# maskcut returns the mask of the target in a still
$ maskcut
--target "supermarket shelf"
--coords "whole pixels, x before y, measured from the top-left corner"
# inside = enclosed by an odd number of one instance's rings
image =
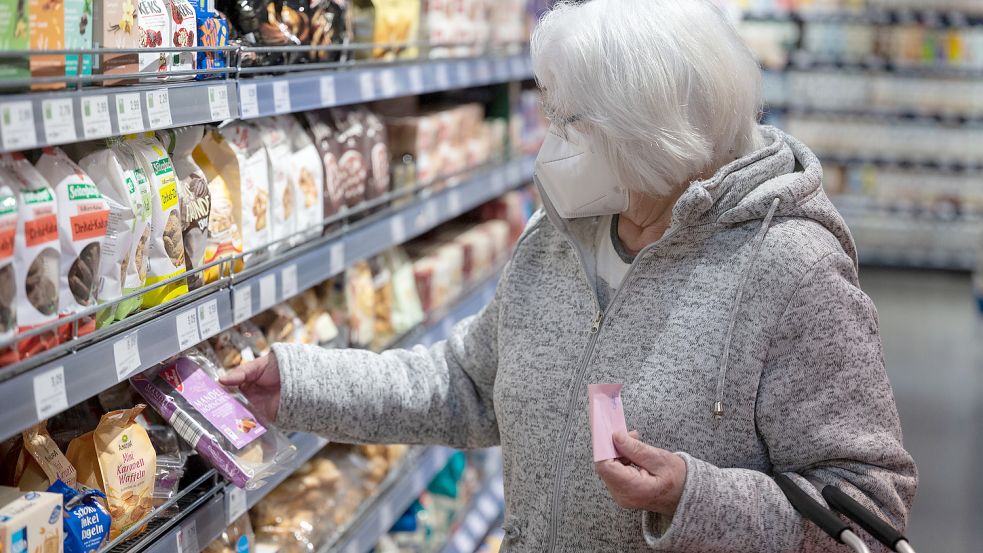
[[[869,8],[864,10],[838,10],[834,9],[800,10],[772,10],[750,9],[742,13],[744,20],[757,21],[794,21],[808,23],[856,23],[878,25],[921,24],[938,28],[961,27],[983,25],[983,12],[966,12],[926,9],[907,9]]]
[[[502,475],[500,471],[490,477],[472,500],[459,526],[454,532],[443,549],[441,553],[474,553],[478,546],[500,518],[504,510],[504,491]]]
[[[528,53],[503,56],[494,55],[459,59],[426,60],[322,71],[307,71],[278,76],[105,88],[0,95],[0,153],[101,138],[150,130],[302,111],[416,94],[532,78],[531,63]]]
[[[491,301],[494,296],[501,272],[497,270],[494,275],[485,279],[470,290],[447,309],[438,312],[431,316],[430,321],[421,327],[420,331],[411,333],[398,342],[402,345],[411,345],[420,344],[428,347],[441,340],[446,339],[455,325],[466,318],[478,313],[481,309]]]
[[[798,70],[802,71],[838,69],[892,74],[904,76],[926,78],[983,78],[983,68],[966,68],[953,64],[942,62],[936,62],[924,64],[898,64],[877,56],[848,56],[826,55],[802,51],[796,51],[791,57],[784,69],[770,69],[774,71]]]
[[[165,308],[138,316],[81,339],[64,356],[30,368],[11,367],[10,371],[22,371],[0,383],[0,404],[6,405],[0,424],[0,439],[5,439],[36,423],[87,399],[138,372],[149,368],[185,349],[340,272],[353,262],[374,255],[419,235],[529,181],[533,170],[533,158],[525,157],[483,170],[460,184],[400,207],[384,211],[345,227],[339,233],[319,239],[273,260],[247,277],[234,279],[230,286],[169,304]]]
[[[785,105],[770,103],[765,106],[765,110],[769,115],[800,116],[814,116],[861,117],[866,118],[871,117],[882,118],[887,122],[902,120],[920,123],[930,123],[954,126],[967,125],[983,125],[983,114],[976,115],[930,112],[919,112],[910,110],[888,109],[882,109],[870,107],[862,108],[839,108]]]
[[[938,173],[975,173],[983,171],[983,161],[975,163],[898,159],[894,159],[871,157],[853,157],[817,152],[816,154],[824,164],[831,165],[854,166],[874,166],[879,168],[930,171]]]

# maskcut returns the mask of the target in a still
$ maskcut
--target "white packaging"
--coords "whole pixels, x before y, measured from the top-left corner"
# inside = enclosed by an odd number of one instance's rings
[[[297,239],[287,240],[295,233],[297,216],[295,186],[293,182],[292,153],[286,129],[276,118],[258,119],[255,124],[266,150],[268,165],[268,182],[270,203],[271,231],[270,240],[274,242],[271,246],[271,251],[283,250],[297,242]]]
[[[249,125],[238,122],[219,129],[221,134],[235,155],[238,163],[239,175],[238,206],[240,210],[243,251],[254,255],[246,255],[246,263],[255,255],[263,253],[271,238],[270,227],[269,171],[267,154],[257,130]]]
[[[196,289],[204,284],[204,279],[201,271],[191,274],[203,265],[208,234],[211,200],[208,187],[208,182],[202,169],[193,159],[192,152],[203,138],[204,130],[203,126],[191,126],[175,129],[167,129],[156,134],[171,155],[176,174],[179,180],[179,200],[181,211],[182,231],[185,254],[185,267],[189,274],[187,280],[189,289]]]
[[[146,286],[150,286],[185,273],[185,259],[176,175],[171,161],[163,147],[151,132],[139,135],[127,136],[123,143],[131,152],[150,183],[151,222],[149,243],[147,247],[149,258]],[[143,294],[143,308],[160,305],[188,292],[187,285],[183,278]]]
[[[67,317],[94,304],[103,245],[106,236],[109,213],[109,206],[90,177],[59,148],[43,148],[42,154],[35,164],[36,169],[53,187],[57,202],[61,258],[59,285],[59,314]]]
[[[295,202],[297,210],[297,231],[310,230],[303,235],[308,238],[320,236],[323,217],[324,167],[317,149],[309,135],[294,117],[284,116],[282,120],[289,138],[292,152],[289,168],[295,173],[292,181],[295,188]]]
[[[0,340],[10,339],[16,332],[17,328],[16,305],[16,280],[14,262],[14,246],[17,229],[18,214],[16,194],[13,183],[0,172]],[[4,355],[0,353],[0,363],[4,362]]]
[[[172,47],[197,47],[197,27],[195,10],[187,0],[166,0],[170,15],[168,20],[170,25],[169,32]],[[171,71],[191,71],[196,69],[196,60],[197,54],[193,52],[171,52],[168,57]],[[170,77],[175,80],[185,80],[194,79],[193,74],[188,76]]]
[[[173,46],[172,42],[170,9],[167,0],[137,0],[138,48],[147,50],[146,54],[141,52],[138,57],[140,72],[163,72],[169,70],[168,53],[153,49]],[[140,80],[147,81],[155,81],[167,78],[162,75],[158,77],[146,77]]]

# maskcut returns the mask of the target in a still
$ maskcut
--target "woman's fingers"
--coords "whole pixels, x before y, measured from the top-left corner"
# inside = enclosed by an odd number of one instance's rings
[[[234,387],[240,386],[254,382],[259,379],[265,369],[266,357],[247,362],[234,369],[227,371],[224,375],[220,376],[219,381],[222,385]]]
[[[614,435],[614,443],[616,451],[636,465],[645,469],[650,473],[657,474],[667,461],[666,455],[673,455],[668,452],[644,443],[636,437],[619,432]]]

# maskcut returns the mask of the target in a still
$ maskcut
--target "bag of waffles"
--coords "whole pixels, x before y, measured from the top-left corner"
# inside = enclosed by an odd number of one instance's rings
[[[73,487],[76,483],[76,470],[59,448],[47,429],[47,421],[42,422],[23,431],[21,437],[8,452],[3,464],[3,484],[19,487],[23,491],[44,491],[58,479]]]

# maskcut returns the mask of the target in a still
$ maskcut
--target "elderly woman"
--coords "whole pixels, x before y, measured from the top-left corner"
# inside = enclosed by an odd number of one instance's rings
[[[823,192],[821,164],[806,146],[776,129],[758,126],[760,73],[750,53],[716,9],[706,0],[596,0],[555,6],[538,27],[532,41],[533,63],[552,125],[537,162],[536,178],[546,207],[531,220],[499,284],[495,298],[479,315],[458,325],[447,340],[432,347],[374,353],[277,344],[272,355],[232,372],[224,382],[239,386],[284,427],[318,432],[337,441],[445,444],[461,448],[503,446],[507,552],[661,551],[666,552],[826,552],[839,547],[796,513],[770,475],[785,473],[815,496],[823,484],[837,484],[898,527],[904,527],[916,486],[916,467],[902,445],[899,421],[883,363],[876,310],[858,286],[855,247],[848,229]],[[614,444],[624,459],[593,463],[587,403],[587,384],[620,383],[630,435],[616,434]]]

